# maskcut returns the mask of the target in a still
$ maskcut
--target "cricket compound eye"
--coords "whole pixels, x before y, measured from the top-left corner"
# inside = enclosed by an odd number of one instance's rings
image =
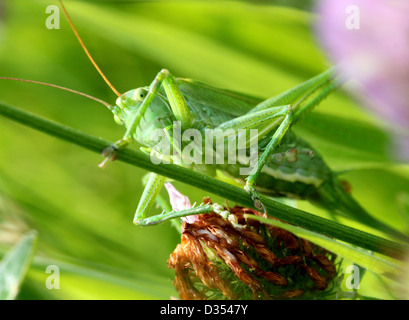
[[[141,88],[139,88],[134,91],[134,99],[137,101],[141,101],[139,102],[143,101],[146,95],[146,93],[145,89]]]

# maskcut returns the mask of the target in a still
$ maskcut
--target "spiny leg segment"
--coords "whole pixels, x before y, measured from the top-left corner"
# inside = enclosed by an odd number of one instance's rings
[[[329,70],[280,95],[266,100],[262,102],[250,111],[248,114],[252,114],[266,109],[275,107],[280,104],[287,103],[292,104],[286,111],[286,115],[276,130],[267,146],[259,158],[256,165],[252,170],[246,181],[245,189],[251,196],[256,208],[265,212],[265,209],[255,188],[257,179],[268,159],[276,149],[291,126],[305,114],[317,105],[340,84],[335,79],[334,70]]]

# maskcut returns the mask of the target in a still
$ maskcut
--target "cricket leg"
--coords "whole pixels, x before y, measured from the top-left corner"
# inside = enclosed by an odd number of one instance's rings
[[[250,111],[248,115],[270,108],[275,107],[277,103],[291,103],[291,107],[279,126],[277,121],[272,121],[269,125],[264,128],[270,130],[278,126],[272,138],[262,154],[259,158],[257,163],[246,180],[245,190],[251,195],[256,207],[261,210],[265,211],[264,207],[260,201],[260,197],[255,188],[256,181],[260,173],[268,158],[274,151],[291,125],[295,123],[301,116],[311,110],[317,105],[331,92],[339,85],[334,79],[333,71],[329,70],[297,87],[286,92],[277,97],[272,98],[264,101]]]
[[[307,98],[312,96],[318,92],[322,92],[326,91],[325,88],[330,86],[334,88],[340,84],[336,79],[336,72],[332,68],[308,80],[301,84],[278,95],[264,101],[260,103],[247,113],[252,113],[269,108],[276,106],[292,104],[294,113],[298,110],[297,106],[304,102]]]
[[[162,69],[155,78],[153,82],[150,84],[148,92],[145,98],[142,102],[137,112],[134,114],[129,126],[126,131],[123,137],[110,146],[105,149],[102,154],[105,158],[99,167],[104,167],[108,161],[112,161],[116,159],[118,150],[127,147],[132,140],[133,135],[147,109],[150,105],[160,89],[162,84],[165,90],[173,112],[177,120],[181,122],[182,127],[188,126],[194,122],[194,117],[190,112],[186,102],[176,83],[174,78],[167,69]]]
[[[152,207],[165,181],[165,177],[154,173],[150,173],[149,177],[146,183],[144,183],[145,187],[139,202],[135,213],[134,220],[133,219],[134,224],[139,225],[140,221],[144,220]]]
[[[216,127],[216,129],[220,129],[226,131],[229,129],[238,130],[249,129],[253,129],[263,127],[267,123],[271,122],[273,119],[285,117],[288,113],[288,110],[292,107],[289,105],[282,105],[268,108],[255,112],[249,113],[244,115],[225,122]]]
[[[213,205],[202,205],[200,206],[191,208],[178,211],[174,211],[158,215],[145,218],[140,220],[134,221],[135,224],[141,226],[149,226],[161,223],[168,220],[172,219],[181,218],[193,215],[197,215],[201,214],[210,213],[214,211]]]
[[[190,126],[195,120],[189,109],[185,100],[175,81],[174,77],[170,74],[168,70],[162,69],[150,86],[147,94],[138,111],[127,130],[123,139],[120,140],[108,149],[108,156],[112,156],[111,151],[117,152],[118,148],[125,147],[131,140],[131,138],[137,127],[145,111],[156,95],[161,85],[164,87],[167,97],[176,120],[180,122],[182,127]],[[180,213],[174,212],[157,216],[146,217],[157,198],[166,178],[155,173],[151,173],[137,208],[134,219],[134,224],[139,225],[147,225],[156,224],[166,220],[178,217]],[[169,128],[165,128],[165,132],[172,144],[172,138],[168,133]],[[182,216],[195,214],[193,209],[193,213],[182,213]]]
[[[264,209],[259,199],[259,195],[256,191],[255,186],[256,180],[260,173],[269,156],[273,153],[277,146],[281,141],[291,124],[292,118],[292,106],[286,104],[285,106],[271,107],[244,115],[221,124],[217,128],[225,131],[229,129],[239,130],[244,129],[260,129],[262,132],[266,127],[270,132],[273,128],[278,126],[269,143],[260,157],[258,158],[257,163],[252,169],[246,181],[245,189],[251,196],[257,209]],[[261,139],[262,135],[258,134],[258,140]]]
[[[230,128],[235,129],[245,129],[254,128],[258,130],[257,137],[259,141],[268,134],[279,127],[286,114],[286,109],[291,105],[292,111],[292,118],[291,125],[295,123],[304,114],[311,110],[317,105],[331,92],[340,84],[334,80],[334,73],[331,69],[323,73],[278,96],[263,101],[243,116],[233,119],[222,124],[218,128],[225,130]],[[251,145],[248,141],[247,145]]]
[[[282,140],[284,136],[290,127],[293,117],[292,107],[286,108],[286,114],[283,120],[280,125],[275,132],[270,141],[261,155],[258,159],[257,164],[254,166],[246,180],[245,190],[250,194],[256,208],[260,210],[266,211],[263,205],[260,200],[260,196],[257,192],[255,187],[257,179],[265,164],[270,156],[274,151]]]
[[[154,203],[154,202],[158,200],[159,193],[164,183],[166,178],[155,173],[151,173],[147,182],[134,217],[133,224],[141,226],[148,226],[158,224],[167,220],[185,217],[192,215],[196,215],[204,213],[209,213],[215,211],[214,205],[204,205],[196,207],[193,207],[176,211],[170,210],[168,206],[162,204],[162,206],[166,210],[167,208],[168,212],[148,217],[147,216]]]
[[[250,113],[244,115],[225,122],[219,125],[216,129],[222,130],[222,134],[226,136],[234,136],[238,137],[241,130],[255,129],[257,130],[257,134],[255,138],[246,139],[246,146],[248,147],[257,140],[258,141],[271,131],[271,130],[277,126],[277,125],[287,113],[291,105],[285,105],[283,106],[278,106],[265,109],[256,112]],[[231,134],[227,134],[230,130]]]

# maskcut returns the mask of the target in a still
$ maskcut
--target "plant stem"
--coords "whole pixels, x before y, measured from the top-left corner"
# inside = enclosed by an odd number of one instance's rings
[[[394,257],[399,257],[408,252],[409,246],[394,242],[332,221],[280,203],[261,195],[261,200],[270,216],[294,225],[358,246],[362,248]],[[147,155],[141,152],[128,148],[119,151],[117,160],[145,169],[220,196],[243,206],[255,209],[253,202],[245,190],[189,169],[173,164],[154,164]],[[91,136],[75,129],[68,127],[0,102],[0,114],[12,120],[95,152],[101,153],[106,147],[110,146],[111,142]]]

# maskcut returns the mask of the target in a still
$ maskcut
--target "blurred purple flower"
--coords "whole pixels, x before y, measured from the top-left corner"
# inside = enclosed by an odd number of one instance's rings
[[[409,159],[409,128],[409,0],[322,0],[318,2],[317,10],[319,17],[316,27],[318,37],[333,63],[338,64],[343,78],[356,80],[360,85],[358,92],[362,102],[379,117],[393,128],[399,138],[397,144],[401,155]]]
[[[182,194],[170,183],[165,183],[165,188],[166,188],[168,192],[171,205],[173,210],[176,211],[180,211],[186,209],[188,209],[192,207],[190,201],[188,197]],[[191,215],[193,216],[183,217],[182,220],[189,222],[187,223],[192,223],[198,219],[197,215]]]

